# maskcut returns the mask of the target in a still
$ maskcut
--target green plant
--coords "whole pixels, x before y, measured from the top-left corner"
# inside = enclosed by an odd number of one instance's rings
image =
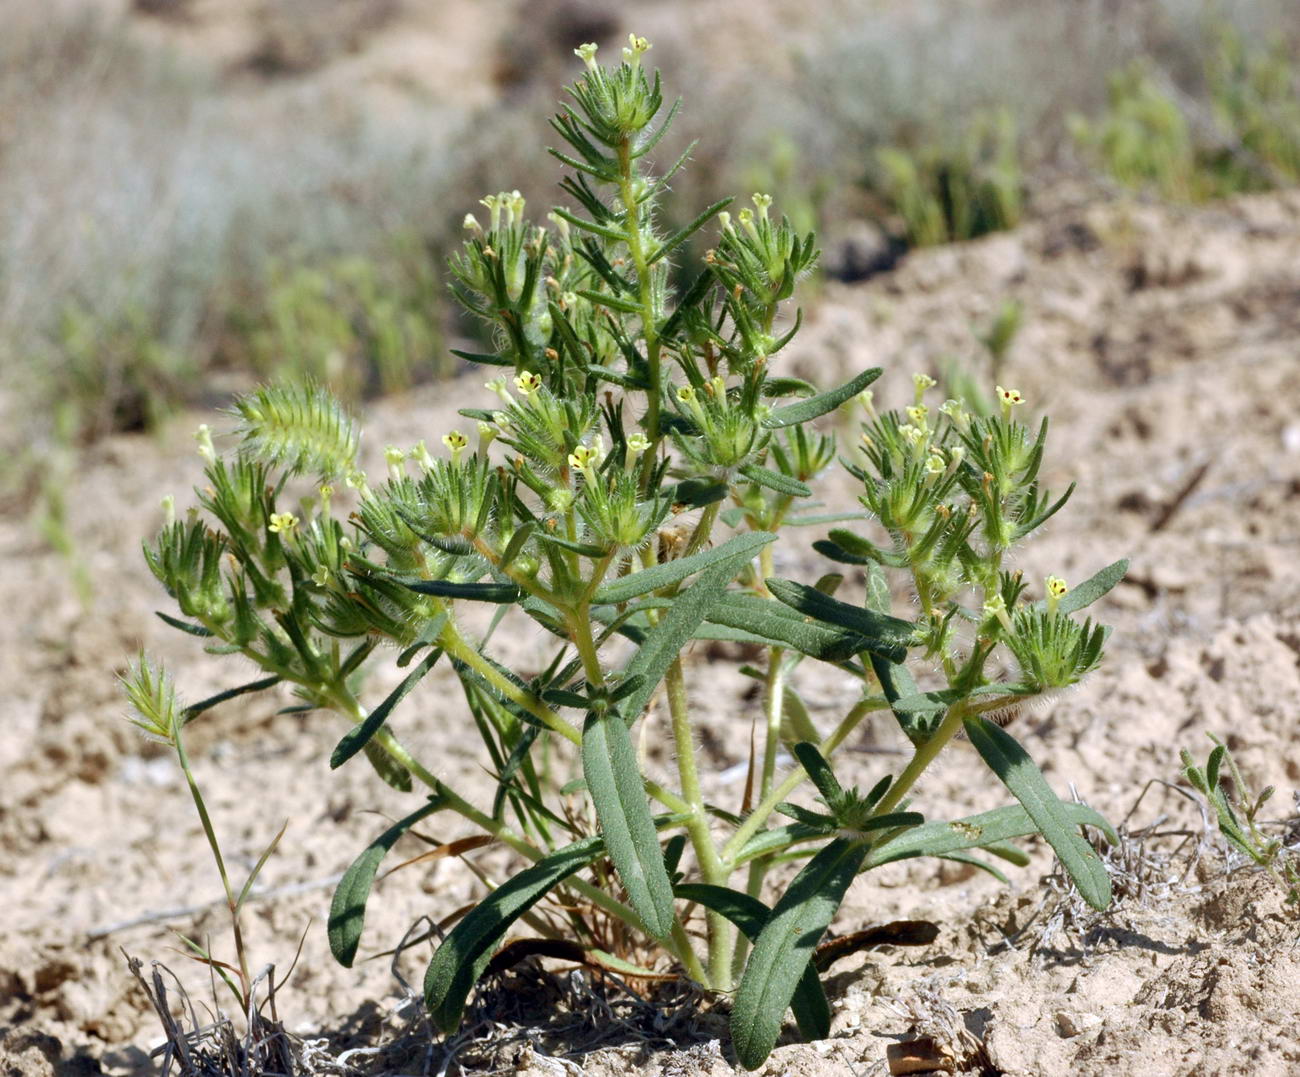
[[[1202,176],[1198,175],[1194,145],[1189,125],[1177,103],[1158,86],[1146,64],[1136,62],[1109,75],[1107,112],[1094,122],[1077,115],[1069,117],[1069,127],[1076,142],[1090,152],[1110,175],[1123,186],[1135,189],[1152,187],[1164,197],[1177,201],[1193,201],[1205,196]]]
[[[225,691],[190,707],[181,707],[171,675],[142,655],[120,680],[132,708],[129,720],[150,740],[173,748],[184,776],[221,881],[230,917],[235,957],[234,964],[215,958],[203,944],[182,934],[177,934],[194,958],[210,968],[231,991],[241,1011],[253,1022],[256,1008],[253,1004],[255,981],[251,974],[240,914],[251,893],[254,883],[285,833],[287,822],[263,851],[240,889],[236,891],[231,880],[216,832],[184,746],[183,731],[186,724],[207,710],[240,694],[268,687],[272,681],[266,680],[232,691]]]
[[[1221,31],[1217,47],[1208,66],[1207,77],[1215,119],[1239,149],[1234,161],[1239,176],[1237,183],[1243,189],[1293,184],[1300,179],[1300,92],[1294,62],[1294,50],[1280,38],[1270,45],[1253,47],[1237,32],[1227,25]]]
[[[1288,904],[1300,905],[1300,855],[1279,837],[1266,835],[1258,821],[1259,813],[1275,792],[1274,787],[1266,787],[1257,797],[1252,793],[1229,750],[1215,735],[1209,734],[1214,746],[1204,768],[1197,767],[1191,754],[1185,749],[1181,751],[1184,774],[1189,782],[1205,799],[1216,815],[1220,832],[1232,847],[1268,873],[1286,893]]]
[[[766,194],[731,217],[724,199],[669,236],[656,230],[655,203],[687,155],[658,175],[647,164],[676,113],[640,63],[648,43],[633,36],[618,67],[600,67],[590,45],[577,50],[587,67],[553,126],[566,145],[550,152],[571,170],[562,185],[575,204],[534,225],[516,191],[485,198],[486,224],[468,215],[465,249],[450,265],[455,296],[491,329],[495,350],[463,357],[496,369],[493,407],[462,411],[477,427],[476,444],[454,429],[441,436],[447,455],[389,447],[387,481],[375,484],[359,469],[357,427],[319,387],[268,387],[237,402],[239,446],[228,458],[201,432],[206,482],[193,515],[167,526],[145,556],[181,611],[168,623],[255,663],[267,676],[244,690],[289,683],[305,707],[333,711],[352,724],[330,757],[335,768],[363,752],[388,783],[429,797],[358,856],[335,893],[329,921],[330,947],[345,966],[354,961],[377,865],[402,834],[432,812],[454,812],[528,864],[463,916],[438,947],[425,978],[425,1001],[439,1029],[455,1031],[473,986],[514,924],[574,944],[627,973],[669,967],[717,992],[735,991],[731,1021],[736,1057],[753,1069],[771,1052],[788,1008],[807,1037],[828,1035],[830,1010],[810,958],[853,879],[870,867],[923,854],[970,861],[973,849],[1024,864],[1012,838],[1043,833],[1092,905],[1109,902],[1107,873],[1079,826],[1110,827],[1090,808],[1060,801],[1016,740],[990,718],[1072,685],[1100,663],[1106,630],[1072,616],[1119,581],[1122,561],[1071,591],[1053,576],[1042,601],[1022,601],[1027,583],[1003,564],[1006,554],[1066,504],[1038,487],[1048,423],[1031,430],[1013,418],[1020,394],[999,389],[1000,414],[976,418],[954,400],[933,409],[924,401],[934,381],[918,374],[908,408],[876,414],[867,387],[881,372],[869,369],[827,393],[773,369],[800,323],[781,312],[817,255],[814,238],[773,217]],[[762,648],[764,704],[744,798],[736,811],[707,799],[695,745],[698,721],[682,654],[695,639],[735,640]],[[835,461],[834,440],[812,424],[860,395],[870,419],[853,472],[886,545],[843,527],[815,548],[865,572],[866,602],[836,597],[844,578],[830,573],[810,586],[773,575],[779,532],[868,518],[813,512],[811,482]],[[479,806],[411,754],[393,730],[395,707],[444,658],[459,682],[497,784],[491,806]],[[952,823],[927,820],[910,805],[915,783],[961,731],[1019,802]],[[864,720],[890,714],[914,748],[906,767],[861,791],[838,780],[830,760]],[[861,685],[861,695],[832,728],[818,728],[799,696],[792,673],[810,659]],[[491,640],[501,616],[523,613],[552,640],[552,658],[540,672],[512,670],[493,658]],[[631,734],[663,686],[676,761],[673,780],[641,764]],[[680,291],[670,284],[669,259],[716,218],[715,244]],[[363,672],[393,654],[406,679],[371,710],[361,703]],[[893,616],[884,567],[911,579],[919,612]],[[463,611],[477,604],[498,609],[485,633],[471,634]],[[807,860],[787,886],[772,885],[774,866]],[[915,682],[908,658],[939,673],[937,685]],[[344,517],[339,481],[356,491],[356,511]],[[788,745],[799,765],[782,775],[778,757]],[[810,781],[818,803],[790,801]]]
[[[1005,109],[976,115],[957,142],[938,141],[910,148],[889,145],[876,152],[878,172],[871,183],[884,195],[892,210],[901,217],[909,245],[926,246],[974,238],[988,233],[1013,228],[1020,220],[1024,186],[1016,128],[1010,112]]]
[[[358,255],[341,256],[316,265],[294,263],[274,269],[250,324],[244,327],[254,369],[272,379],[301,378],[325,384],[345,399],[357,400],[374,391],[392,392],[408,387],[417,369],[432,367],[439,377],[449,373],[448,364],[439,359],[439,321],[443,305],[425,252],[397,250],[383,262]]]
[[[1193,202],[1291,184],[1300,178],[1300,97],[1290,48],[1280,41],[1269,47],[1252,45],[1227,24],[1221,28],[1205,71],[1210,107],[1200,111],[1196,101],[1161,83],[1151,66],[1138,61],[1109,76],[1107,112],[1095,122],[1073,115],[1068,123],[1075,138],[1119,184],[1135,189],[1150,188],[1172,201]]]

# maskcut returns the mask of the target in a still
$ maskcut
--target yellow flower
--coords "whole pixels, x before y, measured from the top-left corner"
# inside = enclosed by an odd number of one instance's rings
[[[515,377],[514,382],[517,389],[523,396],[528,396],[537,391],[542,386],[542,380],[538,374],[528,371],[524,371]]]
[[[293,531],[299,524],[299,518],[289,512],[271,514],[269,518],[268,529],[273,534],[287,534]]]

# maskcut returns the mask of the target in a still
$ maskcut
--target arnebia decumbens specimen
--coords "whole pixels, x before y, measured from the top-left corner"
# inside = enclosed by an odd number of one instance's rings
[[[334,895],[328,934],[337,959],[352,964],[376,868],[401,834],[434,812],[459,814],[484,840],[510,847],[525,865],[458,920],[437,948],[425,978],[426,1003],[438,1028],[454,1032],[479,975],[517,924],[545,940],[561,940],[624,972],[672,969],[731,999],[733,1049],[746,1068],[763,1063],[790,1010],[807,1038],[829,1035],[830,1011],[811,956],[854,878],[877,865],[916,856],[1026,860],[1011,839],[1042,833],[1091,905],[1107,905],[1110,881],[1080,826],[1110,829],[1089,807],[1061,801],[1015,739],[988,716],[1074,684],[1099,664],[1107,630],[1073,616],[1120,580],[1120,562],[1073,589],[1052,576],[1037,601],[1005,557],[1066,503],[1038,486],[1048,424],[1024,426],[1019,392],[1000,388],[994,406],[937,398],[933,379],[918,373],[911,406],[877,415],[867,387],[881,371],[869,370],[826,392],[780,372],[780,354],[800,325],[786,304],[819,252],[759,195],[733,214],[719,201],[672,235],[658,227],[657,203],[689,152],[656,173],[650,164],[674,116],[641,60],[650,44],[633,35],[618,66],[601,67],[591,45],[577,50],[586,67],[554,123],[570,206],[532,223],[517,192],[487,197],[451,267],[453,293],[490,331],[491,351],[461,356],[495,373],[465,429],[437,432],[441,450],[389,448],[382,482],[360,472],[356,425],[316,386],[268,386],[235,403],[237,445],[225,455],[200,431],[206,470],[196,509],[167,525],[145,555],[181,612],[167,621],[264,671],[248,690],[290,683],[307,709],[333,712],[350,725],[329,761],[334,769],[363,754],[384,780],[423,799],[358,857]],[[708,804],[699,772],[691,688],[681,656],[697,640],[738,640],[762,648],[763,704],[743,803]],[[441,660],[459,682],[497,787],[491,803],[475,803],[406,750],[398,733],[432,716],[398,711],[401,700]],[[927,821],[910,801],[917,780],[961,731],[1017,802],[958,822]],[[913,749],[907,765],[861,792],[836,780],[833,757],[864,720],[897,720]],[[818,516],[810,483],[836,462],[834,439],[812,423],[853,401],[867,413],[861,441],[839,463],[862,483],[862,512]],[[840,574],[801,583],[773,576],[773,547],[791,528],[834,525],[815,549],[866,579],[865,602],[838,597]],[[813,660],[861,683],[860,697],[833,726],[818,728],[792,686],[792,669]],[[514,671],[494,658],[491,637],[503,615],[531,618],[552,654],[542,673]],[[665,699],[677,766],[673,781],[641,765],[636,728],[654,698]],[[150,710],[193,719],[212,701],[179,710],[165,677],[149,669],[132,694]],[[362,702],[365,671],[391,661],[407,671],[398,688],[373,707]],[[917,600],[902,618],[891,608],[888,573],[907,578]],[[461,613],[474,604],[496,607],[488,632],[470,633]],[[784,889],[770,885],[771,867],[806,862]],[[943,685],[922,691],[908,666],[939,672]],[[696,264],[673,266],[703,242],[713,244]],[[789,801],[810,782],[818,806]],[[784,772],[778,758],[788,748],[799,763]]]

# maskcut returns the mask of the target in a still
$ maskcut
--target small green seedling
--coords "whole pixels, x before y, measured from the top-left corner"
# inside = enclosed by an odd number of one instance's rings
[[[1286,846],[1280,837],[1265,834],[1258,820],[1259,813],[1275,792],[1274,786],[1268,786],[1257,796],[1253,796],[1228,748],[1211,733],[1210,738],[1215,745],[1204,768],[1197,767],[1191,754],[1185,749],[1181,751],[1184,774],[1190,783],[1206,800],[1216,814],[1219,830],[1230,845],[1256,865],[1265,869],[1286,893],[1288,904],[1300,905],[1300,856]]]
[[[1075,615],[1120,581],[1123,561],[1072,589],[1052,576],[1036,601],[1009,554],[1067,503],[1039,485],[1048,427],[1021,424],[1021,394],[1000,387],[996,413],[976,416],[956,398],[932,405],[934,379],[917,374],[905,409],[876,412],[868,369],[826,392],[780,371],[781,354],[801,324],[787,304],[819,253],[760,193],[734,214],[722,200],[670,235],[659,231],[657,205],[691,148],[660,173],[649,165],[676,112],[641,62],[649,43],[633,36],[618,65],[602,68],[591,45],[577,50],[586,67],[554,123],[569,204],[535,224],[517,191],[485,197],[486,221],[466,216],[466,246],[451,264],[454,296],[489,329],[492,351],[457,354],[492,371],[484,407],[463,410],[470,432],[440,431],[441,449],[389,447],[386,476],[376,482],[358,466],[358,427],[323,390],[267,387],[236,402],[237,447],[222,455],[202,430],[205,482],[189,515],[169,522],[145,555],[180,610],[166,621],[267,674],[241,691],[289,684],[305,708],[331,712],[348,724],[329,762],[336,769],[363,755],[389,784],[426,797],[362,852],[337,888],[329,920],[330,948],[345,966],[357,959],[366,905],[381,860],[403,834],[433,812],[453,813],[524,863],[451,928],[427,968],[424,1000],[439,1030],[456,1033],[474,986],[517,924],[630,975],[674,972],[730,999],[734,1054],[748,1069],[764,1063],[790,1010],[805,1037],[828,1036],[831,1016],[813,955],[852,882],[872,867],[917,856],[1026,863],[1013,839],[1042,833],[1092,906],[1110,901],[1108,874],[1080,827],[1111,828],[1087,806],[1062,801],[997,716],[1072,686],[1100,664],[1107,630]],[[684,656],[697,640],[737,641],[760,649],[763,696],[744,795],[730,805],[708,800],[696,747],[700,721]],[[398,704],[441,661],[461,687],[497,791],[479,804],[407,750]],[[911,801],[918,781],[961,732],[1016,802],[954,823],[926,819]],[[912,751],[904,767],[859,791],[838,780],[835,754],[867,720],[896,721]],[[835,440],[814,424],[849,404],[866,412],[862,439],[840,463],[860,483],[862,512],[818,513],[812,484],[836,462]],[[775,575],[777,540],[806,527],[832,530],[814,548],[866,581],[865,600],[831,572],[808,584]],[[793,674],[807,662],[859,688],[839,720],[822,726],[800,697]],[[539,666],[514,670],[493,654],[493,632],[504,616],[534,627],[550,654]],[[675,759],[674,777],[644,763],[636,740],[661,697]],[[374,706],[363,703],[365,671],[391,662],[407,672],[398,687]],[[909,581],[916,604],[894,613],[886,572]],[[672,266],[695,235],[712,237],[700,264]],[[803,862],[789,884],[774,885],[773,866]],[[811,782],[817,803],[795,800]]]

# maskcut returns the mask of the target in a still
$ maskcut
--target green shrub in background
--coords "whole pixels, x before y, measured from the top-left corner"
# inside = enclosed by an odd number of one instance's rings
[[[1164,197],[1179,202],[1198,201],[1213,193],[1198,163],[1189,123],[1175,100],[1159,86],[1146,64],[1135,63],[1110,75],[1108,81],[1108,103],[1105,112],[1093,121],[1077,115],[1069,117],[1070,130],[1077,143],[1118,183],[1133,190],[1152,189]]]
[[[1107,108],[1098,119],[1070,116],[1069,127],[1075,140],[1100,168],[1126,188],[1150,191],[1175,202],[1197,202],[1292,184],[1300,180],[1300,91],[1291,51],[1281,40],[1267,46],[1253,46],[1231,27],[1223,28],[1204,72],[1210,104],[1203,109],[1145,62],[1136,62],[1110,76]]]
[[[1300,182],[1300,95],[1293,51],[1281,38],[1266,46],[1251,48],[1239,33],[1225,27],[1207,71],[1215,118],[1240,148],[1243,168],[1268,187]]]
[[[928,246],[969,239],[1017,226],[1022,213],[1024,183],[1016,125],[1008,109],[976,114],[959,140],[926,142],[911,148],[888,146],[876,151],[876,168],[868,182],[901,220],[907,240],[911,246]]]
[[[115,431],[149,429],[186,393],[198,367],[191,356],[166,344],[159,321],[140,305],[133,304],[105,314],[80,301],[71,301],[65,306],[46,360],[53,375],[47,385],[55,420],[53,427],[67,443],[84,443]]]
[[[421,366],[440,376],[450,371],[444,350],[439,349],[442,296],[430,260],[422,249],[399,249],[398,256],[384,261],[353,255],[340,256],[320,264],[287,264],[272,269],[264,294],[257,299],[251,316],[241,311],[234,320],[248,350],[251,368],[268,379],[305,378],[328,386],[341,397],[354,401],[377,392],[394,392],[409,387]]]

